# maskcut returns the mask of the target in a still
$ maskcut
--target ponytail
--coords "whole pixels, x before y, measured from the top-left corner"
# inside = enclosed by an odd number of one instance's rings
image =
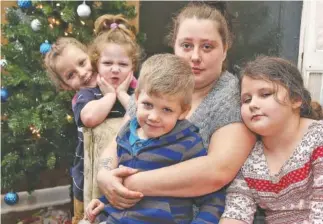
[[[134,71],[138,66],[141,54],[141,50],[140,46],[136,43],[136,31],[135,27],[130,24],[128,20],[121,15],[122,14],[114,15],[107,14],[102,16],[101,16],[96,20],[94,25],[96,37],[91,44],[89,53],[91,60],[93,69],[96,69],[99,58],[101,54],[102,48],[105,44],[113,43],[120,45],[125,46],[130,57],[132,61]]]

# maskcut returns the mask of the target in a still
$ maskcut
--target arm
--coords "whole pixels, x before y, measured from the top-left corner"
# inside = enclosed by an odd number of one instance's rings
[[[98,185],[101,191],[108,200],[111,205],[116,208],[120,209],[127,208],[132,206],[139,201],[140,201],[143,196],[142,193],[128,190],[122,185],[124,177],[131,175],[137,172],[137,170],[125,167],[117,168],[118,164],[117,149],[117,145],[116,140],[113,140],[103,151],[100,157],[99,165],[99,169],[97,175],[97,179]],[[127,114],[122,123],[122,127],[130,118]],[[119,195],[124,195],[128,198],[124,198]],[[100,200],[104,201],[102,197]]]
[[[97,83],[103,96],[101,99],[91,101],[86,104],[81,111],[81,115],[80,113],[82,123],[87,127],[91,128],[96,126],[102,123],[110,112],[112,108],[116,101],[116,90],[103,78],[99,75],[97,77]]]
[[[254,201],[252,193],[246,182],[243,177],[240,171],[235,179],[227,190],[227,193],[224,213],[221,218],[220,224],[253,224],[254,215],[256,211],[256,202]]]
[[[312,166],[314,178],[313,191],[311,196],[310,207],[310,218],[309,222],[315,224],[317,224],[322,223],[323,211],[323,172],[322,174],[323,166],[323,146],[320,146],[315,149],[312,154],[311,158],[312,162]]]
[[[256,140],[255,136],[248,130],[244,124],[240,123],[234,123],[225,126],[219,129],[212,135],[207,156],[199,157],[171,166],[151,171],[141,172],[126,178],[124,183],[127,188],[141,192],[146,196],[162,196],[185,197],[194,197],[210,193],[218,190],[230,182],[236,175],[248,156]]]
[[[116,93],[106,93],[102,98],[97,100],[93,100],[86,104],[82,110],[81,111],[81,120],[84,125],[85,126],[91,128],[96,126],[102,123],[106,118],[107,117],[116,101]]]

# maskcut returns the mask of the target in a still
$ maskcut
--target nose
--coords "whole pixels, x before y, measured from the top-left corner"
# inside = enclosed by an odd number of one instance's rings
[[[80,78],[85,78],[87,73],[86,69],[82,67],[81,68],[77,68],[77,72]]]
[[[120,70],[119,66],[115,65],[112,65],[111,68],[111,72],[116,73],[120,72]]]
[[[192,52],[191,58],[192,62],[198,63],[202,60],[201,59],[200,51],[198,47],[194,47],[193,51]]]
[[[157,111],[153,110],[151,111],[150,112],[148,116],[148,120],[152,122],[158,122],[159,120],[159,116]]]
[[[259,109],[259,107],[256,97],[253,97],[250,102],[249,105],[249,107],[250,111],[254,111]]]

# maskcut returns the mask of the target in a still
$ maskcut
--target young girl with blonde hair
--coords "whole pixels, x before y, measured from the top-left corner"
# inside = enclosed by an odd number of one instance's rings
[[[88,122],[87,127],[95,127],[97,128],[84,129],[85,148],[84,169],[84,205],[86,206],[92,198],[97,198],[100,194],[96,181],[96,175],[98,167],[97,159],[101,152],[103,147],[111,141],[115,136],[120,127],[122,119],[126,110],[130,96],[133,92],[136,85],[136,80],[133,74],[139,64],[141,50],[136,41],[136,29],[121,15],[111,15],[107,14],[100,17],[95,21],[95,32],[96,36],[89,46],[89,53],[93,69],[97,72],[98,76],[97,81],[100,88],[95,88],[83,90],[78,94],[74,109],[79,110],[84,107],[81,113],[83,122]],[[95,99],[101,99],[105,98],[104,103],[98,104]],[[93,113],[92,111],[96,107],[101,113]],[[86,108],[84,106],[87,102],[90,107]],[[101,120],[97,120],[102,113]],[[104,120],[104,124],[97,126],[103,122]]]

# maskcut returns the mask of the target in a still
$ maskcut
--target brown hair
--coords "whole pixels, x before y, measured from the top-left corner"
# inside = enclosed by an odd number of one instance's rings
[[[255,60],[247,63],[245,67],[241,72],[240,86],[244,75],[253,79],[260,79],[273,82],[278,89],[278,85],[285,87],[288,93],[290,100],[301,100],[302,104],[300,110],[300,116],[314,119],[312,106],[311,105],[311,96],[308,90],[304,87],[304,83],[301,74],[295,65],[289,61],[281,58],[276,57],[262,56],[258,56]],[[277,102],[282,103],[277,100],[277,96],[275,95]]]
[[[218,31],[221,37],[223,46],[226,47],[226,50],[230,49],[232,42],[232,36],[227,22],[225,18],[218,9],[204,3],[190,3],[180,11],[173,19],[172,29],[171,30],[167,37],[169,47],[174,47],[179,28],[182,22],[186,19],[195,18],[201,20],[210,20],[214,22],[218,27]],[[223,65],[222,72],[226,69]],[[225,66],[225,61],[224,64]]]
[[[181,58],[175,55],[171,54],[157,54],[147,59],[143,64],[141,68],[139,77],[138,81],[138,85],[136,89],[136,94],[139,94],[142,89],[149,95],[157,95],[157,96],[165,94],[166,95],[180,97],[182,101],[182,108],[187,109],[191,104],[194,87],[194,76],[192,72],[191,68],[188,62]]]
[[[95,33],[97,36],[93,41],[90,46],[90,56],[92,64],[93,69],[96,70],[97,64],[102,50],[102,46],[107,43],[113,43],[125,46],[128,50],[129,56],[132,60],[133,65],[133,69],[136,69],[139,63],[141,52],[141,47],[137,44],[136,39],[136,30],[134,26],[130,25],[129,21],[122,16],[121,14],[115,15],[106,14],[106,15],[101,16],[96,20],[94,25],[95,27]],[[114,28],[109,27],[114,23],[118,26]]]
[[[83,44],[74,38],[68,37],[60,37],[62,38],[58,38],[56,42],[51,46],[51,50],[47,53],[44,59],[44,63],[48,76],[51,80],[58,90],[61,90],[63,85],[65,84],[57,70],[56,66],[57,60],[58,57],[61,56],[64,50],[67,46],[74,46],[80,49],[86,53],[87,55],[87,47]]]
[[[314,101],[312,101],[311,104],[313,116],[312,118],[316,120],[322,120],[323,118],[323,112],[322,107],[318,102]]]

